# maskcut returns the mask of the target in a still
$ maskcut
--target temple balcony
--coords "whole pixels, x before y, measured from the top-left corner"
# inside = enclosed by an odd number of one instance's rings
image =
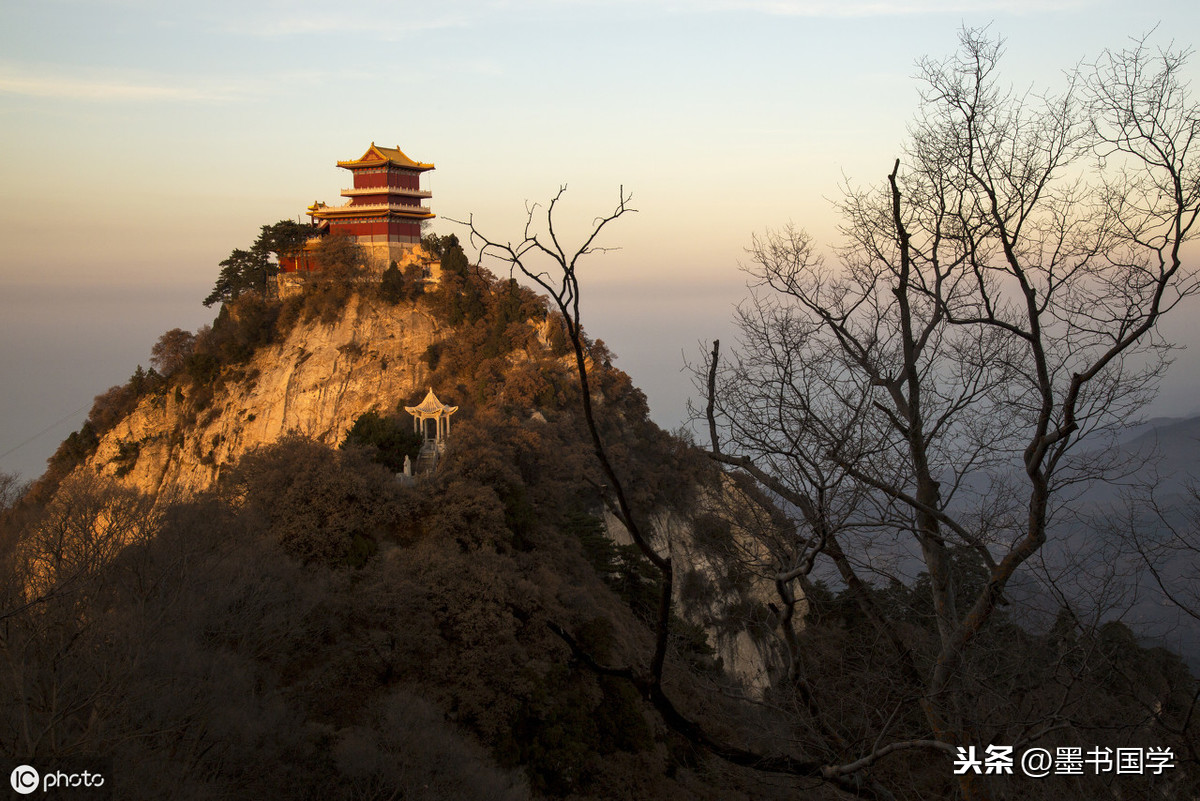
[[[418,190],[395,187],[368,187],[364,188],[345,188],[341,190],[341,196],[346,197],[350,197],[363,195],[382,194],[402,195],[406,196],[422,198],[432,198],[432,192],[428,190]]]
[[[426,215],[431,213],[429,208],[417,205],[390,204],[386,203],[372,204],[352,204],[348,203],[338,206],[327,206],[319,211],[317,215],[341,217],[351,213],[376,213],[386,211],[404,214]]]

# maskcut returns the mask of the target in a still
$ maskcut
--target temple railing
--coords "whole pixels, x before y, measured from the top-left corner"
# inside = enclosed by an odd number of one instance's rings
[[[428,190],[417,190],[405,188],[388,186],[390,187],[372,187],[346,188],[342,189],[340,194],[345,197],[368,194],[401,194],[415,197],[428,198],[432,198],[432,192]]]
[[[430,209],[425,206],[401,204],[354,204],[349,203],[338,206],[326,206],[318,210],[318,213],[343,212],[350,210],[357,212],[395,211],[401,213],[416,213],[421,214],[430,213]]]

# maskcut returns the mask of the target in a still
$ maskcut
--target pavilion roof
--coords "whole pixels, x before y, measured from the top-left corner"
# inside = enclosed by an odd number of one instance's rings
[[[414,415],[431,416],[442,414],[448,416],[459,410],[457,406],[452,407],[444,404],[438,399],[433,390],[429,388],[428,393],[421,403],[413,407],[404,407],[406,412]]]
[[[415,170],[423,171],[435,169],[434,164],[418,162],[410,158],[397,147],[391,148],[378,146],[373,142],[363,156],[356,160],[338,161],[336,166],[348,168],[380,166],[388,164]]]

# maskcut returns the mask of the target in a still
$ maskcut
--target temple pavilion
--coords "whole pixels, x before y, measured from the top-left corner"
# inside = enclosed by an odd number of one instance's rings
[[[448,406],[441,402],[430,386],[427,394],[420,404],[413,407],[404,407],[406,411],[414,417],[414,431],[421,434],[424,439],[417,466],[419,472],[424,472],[436,465],[437,457],[445,450],[445,444],[450,432],[450,417],[458,410],[458,406]]]
[[[421,239],[421,223],[435,216],[421,201],[431,197],[431,192],[420,188],[420,174],[435,169],[434,164],[414,161],[398,148],[380,147],[373,142],[359,159],[336,162],[338,167],[349,170],[353,176],[353,186],[342,190],[340,194],[348,199],[343,205],[331,206],[319,201],[308,207],[307,212],[313,223],[315,237],[299,257],[280,259],[283,272],[307,271],[310,267],[307,255],[324,234],[342,234],[355,237],[359,245],[365,248],[377,265],[385,266],[393,261],[404,263]]]

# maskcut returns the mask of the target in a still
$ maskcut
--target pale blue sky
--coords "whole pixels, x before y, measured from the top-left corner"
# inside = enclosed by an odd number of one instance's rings
[[[728,337],[730,310],[745,293],[737,264],[753,232],[794,221],[828,242],[837,226],[829,205],[845,175],[860,183],[881,180],[899,151],[916,99],[913,61],[952,52],[960,25],[986,25],[1007,40],[1006,76],[1019,87],[1052,84],[1077,61],[1158,26],[1155,42],[1192,45],[1200,15],[1192,2],[702,2],[212,2],[193,4],[0,0],[0,188],[6,201],[0,237],[0,449],[0,468],[36,474],[53,447],[80,422],[92,396],[129,376],[160,332],[175,325],[193,328],[213,316],[200,305],[228,251],[249,244],[262,224],[297,215],[316,198],[333,202],[350,179],[333,162],[359,156],[372,139],[438,165],[425,179],[437,215],[475,218],[496,234],[517,233],[526,200],[545,199],[564,181],[571,186],[564,212],[584,222],[614,205],[618,184],[633,192],[639,214],[620,220],[609,242],[623,249],[598,259],[584,279],[588,330],[607,341],[650,398],[655,419],[671,427],[681,419],[689,382],[678,370],[703,338]],[[1200,407],[1200,363],[1191,352],[1182,355],[1156,411],[1185,414]],[[1177,339],[1200,343],[1192,315],[1167,329]]]

